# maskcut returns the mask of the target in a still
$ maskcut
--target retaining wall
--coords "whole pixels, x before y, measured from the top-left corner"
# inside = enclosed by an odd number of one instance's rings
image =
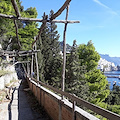
[[[75,105],[75,109],[73,113],[73,104],[66,99],[62,100],[61,101],[61,97],[52,92],[45,88],[39,85],[37,85],[37,83],[31,80],[28,80],[28,83],[31,90],[34,94],[39,102],[40,105],[44,107],[44,108],[48,114],[52,119],[53,120],[99,120],[99,119],[83,110],[80,108],[76,106]]]

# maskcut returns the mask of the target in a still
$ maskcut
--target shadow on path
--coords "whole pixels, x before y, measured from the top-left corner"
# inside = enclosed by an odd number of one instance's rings
[[[19,87],[18,92],[18,120],[35,120],[32,109],[31,108],[28,102],[27,97],[23,89],[24,89],[23,82],[24,84],[25,80],[22,80]]]
[[[11,100],[9,104],[8,105],[8,120],[50,120],[50,119],[44,110],[39,105],[31,91],[29,90],[25,92],[24,90],[25,88],[29,88],[27,81],[26,79],[25,81],[25,74],[24,70],[22,66],[22,64],[16,64],[15,69],[18,76],[18,79],[23,79],[18,81],[20,82],[16,83],[16,84],[13,90]]]
[[[13,91],[10,103],[8,105],[8,110],[9,120],[12,120],[12,116],[11,107],[14,96],[14,94],[16,87],[15,87]]]
[[[15,89],[14,87],[10,103],[8,105],[8,120],[50,120],[50,119],[43,109],[42,110],[42,106],[41,108],[38,103],[30,90],[29,90],[25,92],[24,89],[29,87],[28,86],[28,85],[26,80],[22,80],[21,82],[20,80],[18,84],[17,82]]]

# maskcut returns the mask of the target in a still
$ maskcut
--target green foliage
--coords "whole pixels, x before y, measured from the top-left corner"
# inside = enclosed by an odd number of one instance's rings
[[[95,47],[93,45],[92,41],[90,41],[86,44],[88,45],[82,44],[79,46],[77,51],[79,56],[79,59],[82,59],[81,64],[86,66],[87,73],[85,75],[85,79],[87,82],[89,86],[90,95],[89,96],[88,100],[93,103],[96,104],[100,103],[106,99],[109,94],[109,89],[107,89],[108,85],[108,81],[107,81],[105,76],[101,73],[101,71],[97,69],[98,62],[100,58],[100,56],[95,49]]]
[[[88,98],[89,91],[89,87],[85,80],[85,76],[84,75],[86,71],[86,67],[85,65],[81,65],[81,61],[78,56],[77,51],[77,47],[75,39],[73,42],[73,46],[72,46],[70,54],[67,55],[66,71],[66,79],[65,84],[66,82],[66,87],[65,89],[66,91],[76,95],[82,98],[87,100]]]
[[[120,115],[120,105],[109,105],[108,108],[108,110],[118,114]]]
[[[23,21],[21,22],[22,21],[17,21],[18,26],[19,30],[18,29],[19,38],[22,48],[20,49],[24,50],[28,50],[32,48],[31,46],[34,39],[34,35],[35,37],[38,33],[38,29],[37,28],[38,24],[34,22]],[[4,50],[5,49],[6,49],[8,45],[8,41],[12,38],[10,50],[18,50],[18,40],[16,38],[16,34],[13,20],[8,19],[0,18],[0,40],[2,44]],[[9,15],[14,15],[16,16],[15,12],[12,5],[11,0],[3,0],[2,2],[1,0],[0,7],[0,13],[1,13]],[[36,18],[37,17],[37,13],[36,8],[33,8],[31,7],[26,10],[25,11],[22,5],[21,7],[21,3],[20,0],[17,0],[17,4],[20,11],[22,17]]]
[[[108,81],[107,81],[105,76],[101,73],[101,71],[96,69],[96,70],[88,72],[86,75],[86,78],[88,82],[90,90],[91,98],[90,96],[90,101],[93,103],[98,103],[104,101],[105,99],[109,94],[109,90],[107,88]]]
[[[28,24],[23,28],[19,29],[19,35],[21,36],[19,36],[22,46],[22,50],[28,50],[32,49],[32,44],[34,40],[34,35],[35,37],[38,33],[38,29],[36,28],[36,24],[34,23],[30,24]]]
[[[113,88],[112,92],[111,90],[109,96],[105,99],[106,100],[104,101],[110,105],[120,105],[120,86],[118,86],[114,85]]]
[[[28,50],[32,49],[32,44],[34,40],[34,35],[35,37],[38,33],[38,29],[37,28],[38,24],[34,22],[28,21],[23,21],[22,24],[23,22],[23,26],[20,30],[19,28],[19,36],[22,46],[22,48],[20,49],[24,50]],[[38,14],[37,15],[37,11],[36,8],[33,8],[31,7],[29,8],[23,12],[23,16],[25,17],[32,18],[36,18]]]
[[[3,48],[6,48],[6,44],[7,42],[9,37],[11,36],[15,36],[14,24],[13,20],[3,19],[5,18],[0,18],[0,40],[3,46]],[[11,1],[7,1],[3,0],[0,2],[0,13],[11,15],[11,14],[14,15],[15,15],[14,10],[12,6]],[[5,44],[3,44],[3,40],[4,42]]]
[[[86,44],[88,45],[82,44],[78,47],[78,51],[79,59],[83,60],[82,61],[82,65],[86,65],[88,67],[86,68],[88,72],[91,70],[92,70],[97,67],[99,59],[100,59],[100,56],[95,49],[95,47],[93,45],[92,41],[90,41]]]
[[[113,91],[110,91],[110,94],[108,96],[105,101],[97,104],[99,106],[112,112],[116,113],[120,115],[120,102],[119,102],[120,101],[120,93],[117,94],[114,90]],[[118,86],[119,87],[119,86]],[[120,88],[119,89],[120,89]]]
[[[99,106],[105,109],[107,109],[108,105],[107,103],[101,102],[97,104]]]
[[[35,7],[33,8],[31,7],[26,10],[25,11],[26,17],[29,18],[36,18],[38,14]]]
[[[6,14],[11,15],[9,14],[14,14],[14,10],[12,6],[11,1],[2,0],[1,2],[0,0],[0,13]]]
[[[39,54],[42,54],[41,58],[38,58],[42,60],[41,61],[39,64],[39,69],[41,69],[42,78],[46,83],[47,81],[50,85],[54,86],[58,86],[57,87],[60,85],[60,81],[61,73],[60,75],[61,68],[61,64],[62,60],[60,54],[59,54],[60,52],[58,38],[59,40],[59,35],[56,29],[58,27],[54,24],[56,23],[47,23],[45,27],[42,32],[41,37],[39,44],[41,46],[40,50],[41,48],[41,53]],[[53,12],[51,9],[50,13],[50,17],[53,13]],[[45,13],[44,12],[43,18],[45,17]]]

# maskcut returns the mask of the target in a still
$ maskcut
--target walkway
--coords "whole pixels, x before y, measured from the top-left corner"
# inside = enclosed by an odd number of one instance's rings
[[[32,105],[29,94],[27,92],[31,93],[30,92],[30,91],[25,92],[24,90],[26,87],[28,88],[28,86],[25,85],[27,84],[23,84],[27,82],[23,81],[19,81],[21,82],[17,83],[15,88],[13,89],[11,101],[8,103],[9,102],[4,103],[1,105],[0,106],[0,120],[50,120],[45,112],[43,112],[42,108],[40,112],[40,108],[38,112],[37,112],[31,107]],[[34,104],[38,104],[36,103],[38,102],[34,103]],[[38,105],[37,106],[38,108]]]

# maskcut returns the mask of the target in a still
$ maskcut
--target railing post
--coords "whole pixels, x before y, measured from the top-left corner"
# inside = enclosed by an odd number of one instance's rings
[[[38,85],[39,85],[37,80],[36,89],[36,98],[38,98]]]
[[[41,92],[41,87],[39,88],[40,90],[40,95],[39,93],[40,97],[40,106],[41,104],[41,95],[42,97]]]
[[[13,56],[13,65],[15,62],[15,56]],[[15,55],[15,50],[13,50],[13,55]]]
[[[59,107],[59,120],[62,120],[62,109],[61,100],[58,101]]]
[[[30,66],[29,62],[28,62],[27,63],[27,74],[29,78],[30,76]],[[28,60],[29,61],[29,57],[28,59],[27,57]],[[28,53],[27,56],[28,57]]]
[[[73,101],[72,114],[72,120],[76,120],[75,109],[76,101]]]
[[[45,104],[45,91],[43,91],[43,108]]]
[[[37,51],[35,54],[36,64],[37,75],[37,79],[39,82],[39,71],[38,62],[37,55]],[[37,46],[35,42],[35,50],[37,50]],[[34,40],[36,40],[36,37],[34,37]]]
[[[31,80],[32,88],[32,94],[33,92],[33,82]]]
[[[33,62],[34,56],[32,52],[32,56],[31,67],[31,78],[33,78]]]

